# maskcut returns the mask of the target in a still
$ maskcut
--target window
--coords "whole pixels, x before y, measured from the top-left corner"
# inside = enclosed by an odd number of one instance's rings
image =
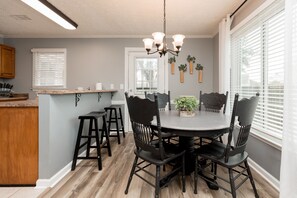
[[[241,97],[250,97],[259,92],[260,98],[257,110],[254,119],[252,132],[256,133],[258,132],[263,133],[268,137],[275,138],[281,141],[283,128],[283,105],[284,83],[285,37],[285,24],[283,4],[279,2],[272,4],[257,16],[231,35],[231,94],[239,93]]]
[[[142,93],[142,95],[144,91],[150,92],[154,92],[157,91],[158,85],[158,58],[136,58],[135,63],[136,74],[135,78],[136,82],[136,88],[135,93]]]
[[[41,48],[37,49],[32,49],[33,55],[33,88],[66,88],[66,49],[62,49],[58,48],[59,49],[47,48]]]

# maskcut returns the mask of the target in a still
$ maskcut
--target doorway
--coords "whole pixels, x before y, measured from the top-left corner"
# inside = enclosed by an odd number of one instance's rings
[[[166,55],[161,57],[158,53],[150,55],[147,55],[146,51],[142,48],[125,48],[125,92],[128,92],[129,95],[134,95],[139,97],[144,98],[144,91],[151,92],[168,92],[168,63],[167,65],[168,56]],[[130,131],[132,130],[130,124],[128,110],[125,106],[125,127]]]

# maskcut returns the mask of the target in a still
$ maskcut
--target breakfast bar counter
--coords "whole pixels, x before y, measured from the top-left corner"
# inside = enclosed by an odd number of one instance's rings
[[[39,124],[39,165],[37,187],[47,187],[52,185],[59,178],[70,170],[70,165],[72,161],[79,124],[78,116],[94,111],[104,111],[104,108],[110,106],[113,95],[118,90],[44,90],[37,92],[38,96]],[[98,122],[100,128],[101,126],[102,122]]]

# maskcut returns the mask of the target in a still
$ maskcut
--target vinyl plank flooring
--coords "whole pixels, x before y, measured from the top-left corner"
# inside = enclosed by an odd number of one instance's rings
[[[96,160],[84,160],[77,166],[76,170],[70,172],[57,184],[53,188],[49,188],[42,193],[37,191],[34,195],[34,190],[32,190],[32,197],[47,198],[67,198],[78,197],[87,198],[92,197],[105,198],[138,198],[143,197],[147,198],[154,197],[154,188],[139,178],[134,176],[130,186],[128,194],[126,196],[124,193],[134,158],[134,150],[133,135],[129,132],[124,140],[123,138],[120,145],[117,144],[116,138],[111,138],[112,153],[112,157],[108,157],[106,149],[102,149],[103,161],[103,168],[100,172],[98,169]],[[186,177],[186,192],[182,194],[181,180],[175,180],[170,183],[168,187],[161,189],[161,197],[180,198],[231,198],[230,194],[222,190],[213,191],[209,189],[204,181],[200,177],[198,181],[198,193],[196,196],[193,192],[194,186],[193,175]],[[259,175],[253,171],[254,178],[258,192],[261,198],[275,198],[279,197],[278,192],[271,186]],[[250,182],[246,181],[237,191],[237,198],[249,198],[254,197],[254,195]],[[0,189],[0,197],[14,197],[22,188],[18,189],[8,188]],[[227,171],[220,168],[217,170],[228,179]],[[154,179],[142,172],[141,173],[144,177],[154,183]],[[150,172],[155,173],[155,169],[152,165],[149,169]],[[165,169],[169,170],[169,166]],[[24,193],[26,194],[30,191]]]

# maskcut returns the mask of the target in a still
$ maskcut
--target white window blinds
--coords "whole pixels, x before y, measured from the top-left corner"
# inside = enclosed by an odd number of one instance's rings
[[[37,50],[36,48],[31,50],[33,53],[33,88],[66,88],[66,49],[38,48]]]
[[[254,131],[260,131],[281,140],[283,128],[283,104],[284,82],[284,49],[285,45],[284,36],[285,38],[284,19],[284,7],[281,1],[277,1],[241,28],[231,35],[231,96],[238,92],[241,97],[250,97],[259,92],[260,98],[257,110],[254,118],[253,125]]]

